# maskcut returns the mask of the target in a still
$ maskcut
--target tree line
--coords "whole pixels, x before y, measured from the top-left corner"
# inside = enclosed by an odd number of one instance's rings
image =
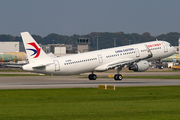
[[[37,43],[45,45],[48,44],[71,44],[74,46],[77,44],[76,39],[82,37],[90,38],[90,50],[96,50],[97,48],[97,37],[98,39],[98,48],[101,49],[109,48],[114,47],[114,45],[118,46],[122,46],[130,44],[134,44],[139,43],[151,41],[158,39],[158,40],[162,40],[170,42],[173,46],[178,46],[178,40],[180,36],[180,33],[176,32],[171,32],[166,34],[162,34],[157,36],[152,36],[150,33],[146,32],[142,34],[133,33],[129,34],[125,34],[124,32],[118,32],[114,33],[106,32],[92,32],[92,33],[85,35],[79,35],[75,34],[71,36],[61,35],[53,33],[50,34],[44,37],[42,37],[38,35],[32,35],[33,37],[37,42]],[[0,42],[5,41],[18,41],[22,42],[22,38],[18,36],[16,36],[0,34]]]

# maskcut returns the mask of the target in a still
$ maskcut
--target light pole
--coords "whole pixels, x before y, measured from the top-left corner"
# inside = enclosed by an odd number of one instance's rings
[[[116,39],[118,38],[113,38],[114,40],[114,47],[116,47]]]
[[[97,51],[98,49],[98,37],[100,36],[96,36],[97,38]]]
[[[51,40],[53,41],[53,45],[55,40]]]

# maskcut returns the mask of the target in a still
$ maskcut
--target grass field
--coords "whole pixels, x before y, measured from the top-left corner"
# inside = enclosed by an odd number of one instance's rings
[[[168,76],[164,75],[166,76],[124,76],[124,78],[137,78],[150,79],[180,79],[180,75],[174,75]]]
[[[0,90],[0,120],[23,120],[27,119],[40,120],[121,120],[119,119],[128,120],[156,120],[165,119],[176,120],[180,119],[180,86],[169,86],[163,87],[119,87],[115,90],[100,90],[96,88],[86,88],[52,89],[46,89],[12,90]]]

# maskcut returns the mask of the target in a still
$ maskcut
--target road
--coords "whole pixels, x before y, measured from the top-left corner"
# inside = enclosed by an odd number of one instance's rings
[[[82,77],[84,76],[78,76],[75,75],[71,76],[27,76],[7,77],[0,77],[0,89],[27,89],[46,88],[79,88],[79,87],[83,88],[94,87],[98,87],[98,85],[114,85],[118,87],[135,86],[161,86],[176,85],[180,85],[180,79],[147,79],[125,78],[121,81],[116,81],[112,78],[99,78],[95,81],[91,81],[86,78]],[[123,73],[124,76],[135,76],[139,75],[143,76],[162,75],[169,75],[167,76],[174,75],[180,75],[180,72],[143,72],[139,73]],[[115,74],[113,73],[97,73],[97,76],[107,76],[110,74]],[[4,74],[5,73],[0,73],[0,74]],[[17,73],[15,74],[19,74],[21,73]],[[84,74],[82,75],[86,75],[88,74]]]

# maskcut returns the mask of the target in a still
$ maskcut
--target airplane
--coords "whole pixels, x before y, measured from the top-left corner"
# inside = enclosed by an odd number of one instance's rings
[[[33,38],[29,33],[30,32],[21,32],[22,39],[24,44],[27,55],[29,62],[29,63],[23,66],[22,67],[23,70],[33,72],[46,74],[50,74],[69,75],[78,74],[87,72],[91,72],[92,73],[88,75],[89,80],[96,80],[97,78],[96,74],[94,74],[95,71],[99,71],[101,72],[106,71],[112,69],[117,69],[117,74],[114,75],[114,80],[119,80],[119,81],[123,79],[123,77],[120,73],[120,72],[124,66],[129,67],[129,70],[132,70],[136,72],[141,72],[145,71],[149,68],[149,64],[148,61],[150,61],[165,58],[174,54],[175,52],[175,48],[169,43],[165,41],[157,41],[148,42],[137,44],[130,45],[99,50],[72,55],[57,57],[51,57],[46,54],[39,46]]]
[[[10,54],[0,54],[0,63],[9,62],[13,61],[11,62],[17,62],[18,60],[17,56]]]

